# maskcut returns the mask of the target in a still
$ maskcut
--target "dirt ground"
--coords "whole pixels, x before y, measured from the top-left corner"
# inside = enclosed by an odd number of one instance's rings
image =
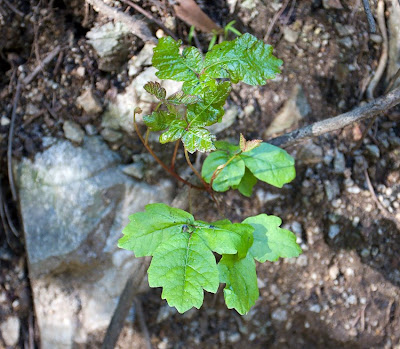
[[[226,309],[221,290],[215,295],[206,294],[203,308],[181,315],[168,309],[159,289],[153,289],[140,297],[151,343],[156,348],[400,348],[400,140],[399,109],[393,109],[378,118],[359,148],[355,148],[367,123],[356,125],[287,149],[297,160],[297,178],[280,190],[258,183],[253,198],[245,198],[236,192],[222,193],[227,217],[235,222],[262,212],[280,216],[286,226],[295,233],[304,252],[299,258],[257,265],[261,297],[246,317]],[[90,124],[99,132],[101,120],[84,115],[75,102],[84,87],[91,86],[104,106],[131,81],[125,63],[118,71],[106,73],[98,68],[96,55],[85,36],[96,21],[106,22],[80,0],[65,1],[61,0],[16,0],[10,5],[0,1],[0,108],[2,120],[10,119],[17,77],[32,71],[56,45],[61,45],[62,51],[27,87],[20,98],[13,150],[13,157],[32,156],[43,149],[42,138],[49,135],[64,138],[62,124],[70,119],[84,127]],[[297,84],[301,85],[311,111],[299,121],[299,125],[306,125],[349,110],[366,100],[365,91],[372,73],[376,69],[381,51],[379,36],[371,38],[360,0],[341,1],[342,9],[323,5],[340,1],[291,1],[277,21],[267,41],[275,47],[275,55],[284,61],[281,77],[262,87],[237,85],[230,98],[244,110],[252,105],[251,111],[238,119],[231,128],[218,135],[219,139],[235,137],[241,132],[249,138],[265,138],[264,133]],[[35,322],[26,267],[22,233],[17,236],[0,226],[0,322],[12,313],[21,320],[20,338],[16,348],[34,348],[28,343],[34,339],[38,343],[39,334]],[[278,10],[280,1],[247,1],[237,2],[232,14],[226,1],[198,1],[204,11],[222,26],[234,19],[239,30],[264,39],[272,19]],[[0,177],[4,199],[18,233],[19,229],[17,205],[12,201],[7,179],[7,151],[9,123],[3,121],[0,126]],[[145,348],[143,334],[138,322],[125,326],[118,342],[118,348]],[[111,145],[128,162],[132,155],[144,152],[137,139],[125,134],[123,138]],[[209,220],[217,219],[215,209],[206,196],[195,201],[196,217]],[[166,0],[158,7],[151,1],[138,1],[142,7],[163,20],[174,15]],[[176,34],[185,41],[190,27],[176,18]],[[129,56],[137,54],[145,44],[133,36]],[[88,347],[99,348],[101,338],[92,338]],[[287,27],[297,39],[291,43],[284,34]],[[205,48],[210,37],[199,33],[199,40]],[[383,94],[385,87],[384,78],[375,95]],[[342,35],[338,23],[346,27],[348,32]],[[78,67],[85,67],[85,76],[78,74]],[[0,348],[5,347],[5,341],[0,337]],[[155,181],[161,174],[155,174],[149,181]],[[367,185],[370,179],[373,190]]]

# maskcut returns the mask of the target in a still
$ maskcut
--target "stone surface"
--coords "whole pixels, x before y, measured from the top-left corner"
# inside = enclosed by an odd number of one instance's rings
[[[130,214],[142,210],[146,204],[153,202],[170,202],[173,190],[171,181],[161,179],[158,185],[152,186],[134,180],[123,173],[119,156],[110,150],[100,137],[87,137],[82,147],[75,147],[70,142],[51,139],[45,142],[53,145],[44,152],[36,154],[34,161],[25,158],[15,167],[20,196],[20,204],[26,243],[30,276],[37,319],[41,335],[41,348],[45,349],[72,348],[87,341],[88,336],[97,331],[105,329],[109,322],[119,296],[129,275],[137,270],[142,259],[135,259],[131,252],[117,249],[117,241]]]
[[[271,135],[280,133],[288,129],[297,124],[299,120],[308,115],[312,111],[304,93],[304,91],[300,84],[296,84],[293,89],[291,95],[272,122],[271,124],[264,133],[264,138],[269,138]]]
[[[0,326],[0,332],[3,339],[6,345],[12,347],[16,345],[19,339],[20,327],[20,319],[14,316],[9,316]]]
[[[286,26],[283,28],[283,32],[284,38],[285,40],[290,43],[294,43],[297,41],[300,34],[300,32],[293,30],[290,28]]]
[[[228,105],[225,110],[225,113],[220,123],[217,123],[209,127],[207,127],[210,132],[214,134],[217,134],[232,126],[234,123],[239,113],[238,107],[235,105]]]
[[[129,42],[128,38],[129,30],[127,26],[120,22],[110,22],[101,26],[92,28],[86,35],[88,41],[94,48],[98,56],[98,61],[99,69],[106,71],[111,71],[118,70],[128,57],[129,46]]]
[[[102,110],[102,106],[100,102],[94,94],[92,89],[86,89],[77,99],[77,105],[84,110],[87,114],[94,115],[99,114]]]
[[[63,127],[64,134],[66,138],[80,145],[83,141],[85,134],[81,127],[76,123],[72,121],[68,120],[64,122]]]
[[[150,43],[146,43],[145,45],[137,56],[131,58],[129,62],[128,63],[128,74],[129,76],[133,76],[140,72],[144,65],[145,66],[150,66],[151,64],[153,54],[153,50],[155,46],[155,45]]]
[[[324,8],[329,9],[343,9],[343,5],[341,4],[340,0],[322,0],[322,1]]]
[[[142,123],[142,116],[150,113],[153,107],[157,101],[155,97],[146,92],[143,87],[148,81],[155,81],[160,82],[163,87],[166,88],[168,95],[173,93],[180,89],[181,83],[169,80],[162,81],[156,77],[155,72],[157,71],[155,67],[150,67],[138,75],[125,90],[124,92],[117,95],[114,101],[109,103],[107,110],[104,112],[102,120],[102,126],[106,128],[117,130],[121,129],[132,134],[134,129],[132,121],[133,112],[136,107],[140,107],[143,111],[141,115],[137,115],[137,122]]]

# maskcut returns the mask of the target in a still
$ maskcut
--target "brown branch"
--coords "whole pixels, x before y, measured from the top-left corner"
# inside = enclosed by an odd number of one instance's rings
[[[154,152],[148,145],[143,137],[140,132],[134,117],[134,127],[137,134],[142,143],[145,147],[147,150],[157,162],[165,171],[176,179],[193,188],[200,190],[206,190],[206,188],[200,187],[192,184],[181,177],[175,172],[170,169]]]
[[[391,92],[351,111],[304,127],[267,141],[268,143],[282,147],[286,147],[304,140],[322,135],[326,133],[341,129],[356,122],[373,117],[399,104],[400,102],[400,87],[395,89]]]
[[[123,2],[134,9],[139,12],[151,21],[158,25],[161,29],[175,40],[178,40],[178,37],[170,30],[159,20],[154,17],[148,12],[138,5],[129,0],[122,0],[122,2]]]
[[[284,4],[281,7],[276,13],[272,19],[271,22],[268,27],[266,35],[264,37],[264,42],[267,42],[269,38],[269,37],[273,30],[277,20],[278,20],[288,5],[290,0],[286,0]]]
[[[153,36],[150,30],[145,22],[137,18],[134,18],[127,14],[122,12],[116,8],[110,6],[106,4],[101,0],[86,0],[96,11],[104,15],[109,18],[123,23],[129,28],[132,33],[142,39],[143,41],[148,42],[157,43],[157,39]]]
[[[379,61],[378,66],[372,79],[371,80],[367,89],[367,96],[370,101],[374,98],[374,92],[385,70],[387,64],[388,58],[389,43],[388,38],[386,27],[385,19],[385,15],[384,13],[385,9],[384,0],[379,0],[377,8],[377,19],[380,31],[383,39],[382,48],[382,52]]]
[[[46,65],[50,63],[59,53],[62,47],[58,46],[57,46],[39,63],[31,73],[22,80],[23,85],[28,85],[44,67]]]

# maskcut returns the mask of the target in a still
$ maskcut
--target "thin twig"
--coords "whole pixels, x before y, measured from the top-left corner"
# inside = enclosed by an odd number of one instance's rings
[[[25,16],[25,14],[19,10],[14,6],[7,0],[2,0],[12,11],[18,15],[18,16],[23,17]]]
[[[149,332],[146,323],[142,305],[141,301],[140,301],[137,296],[134,300],[135,308],[137,317],[142,334],[146,342],[146,349],[152,349],[152,347]]]
[[[119,299],[118,303],[111,320],[106,332],[102,345],[101,349],[114,349],[119,336],[123,326],[124,322],[133,303],[134,298],[138,292],[139,287],[142,281],[149,263],[145,259],[141,264],[138,270],[132,275],[128,279],[125,286],[123,291]]]
[[[271,21],[270,25],[268,27],[266,35],[264,37],[264,42],[267,42],[269,38],[269,37],[273,30],[277,20],[279,19],[281,15],[288,5],[290,0],[286,0],[282,6],[279,10],[274,16]]]
[[[377,18],[379,27],[383,40],[382,47],[382,51],[376,71],[373,78],[371,80],[367,89],[367,96],[370,101],[374,98],[374,93],[375,89],[379,82],[383,74],[387,64],[388,56],[389,45],[386,27],[384,11],[385,9],[384,0],[379,0],[377,8]]]
[[[341,129],[356,122],[373,117],[399,104],[400,102],[400,86],[389,93],[353,110],[343,114],[306,126],[267,141],[268,143],[282,147],[286,147],[307,139],[319,136],[323,134]]]
[[[22,80],[23,85],[27,85],[32,82],[32,81],[45,65],[49,64],[59,53],[61,49],[61,46],[57,46],[43,59],[42,64],[37,65],[33,71],[27,76]]]
[[[154,17],[148,12],[138,5],[129,0],[122,0],[122,2],[123,2],[142,14],[151,21],[158,25],[161,29],[175,40],[178,40],[178,37],[169,29],[159,20]]]
[[[134,127],[137,134],[142,143],[148,151],[158,163],[158,164],[162,166],[164,170],[176,179],[193,188],[200,190],[206,190],[206,188],[200,187],[193,184],[187,181],[181,177],[175,172],[173,171],[160,159],[158,157],[151,148],[150,148],[141,134],[135,120],[135,115],[134,118]]]
[[[16,202],[17,200],[17,191],[15,185],[12,164],[12,149],[14,133],[17,110],[18,105],[20,97],[22,85],[20,81],[18,81],[15,94],[13,103],[13,107],[10,124],[8,141],[7,158],[8,174],[9,182],[13,200]]]
[[[180,140],[176,141],[173,154],[171,161],[171,167],[170,165],[171,170],[174,170],[175,164],[178,148],[179,148]]]
[[[395,74],[395,75],[390,78],[390,81],[388,85],[385,90],[385,93],[389,92],[392,88],[395,83],[400,77],[400,67]]]
[[[157,43],[157,39],[153,36],[150,30],[145,22],[137,18],[134,18],[131,16],[122,12],[116,8],[110,6],[106,4],[101,0],[86,0],[96,11],[106,16],[111,19],[124,23],[128,27],[132,33],[142,39],[143,41],[148,42]]]
[[[364,11],[365,11],[367,18],[369,26],[370,31],[371,33],[375,33],[376,31],[376,27],[375,23],[371,10],[369,2],[369,0],[363,0]]]

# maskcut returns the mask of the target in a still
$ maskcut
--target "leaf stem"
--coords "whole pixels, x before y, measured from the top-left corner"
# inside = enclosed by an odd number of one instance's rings
[[[139,138],[147,150],[153,157],[162,168],[173,177],[179,181],[180,181],[192,188],[194,188],[200,190],[207,190],[207,187],[200,187],[193,184],[187,181],[181,177],[175,172],[173,171],[160,159],[158,157],[145,141],[138,128],[136,121],[136,112],[134,112],[133,121],[135,130],[138,135]]]
[[[175,144],[175,146],[173,156],[171,162],[170,170],[174,170],[176,157],[177,155],[178,147],[179,149],[180,140],[178,140]]]
[[[222,217],[224,216],[221,209],[219,204],[214,195],[212,187],[207,183],[205,181],[203,178],[193,165],[191,161],[190,160],[189,155],[185,147],[184,146],[184,151],[186,160],[189,166],[197,177],[198,177],[204,186],[206,191],[209,193],[217,208],[219,213]]]
[[[224,168],[232,161],[238,156],[239,156],[241,152],[240,152],[231,157],[226,163],[217,167],[213,173],[211,178],[210,181],[209,185],[212,187],[213,182],[215,179]]]

